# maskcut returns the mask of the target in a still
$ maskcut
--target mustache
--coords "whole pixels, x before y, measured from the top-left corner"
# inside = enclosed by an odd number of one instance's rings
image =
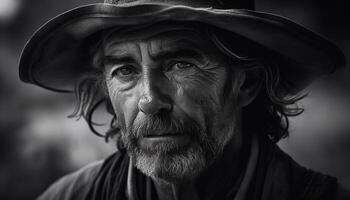
[[[202,127],[194,120],[186,116],[183,116],[180,118],[175,117],[170,114],[166,113],[161,113],[154,115],[147,115],[142,118],[136,118],[130,130],[128,131],[132,136],[137,138],[151,136],[155,136],[177,134],[187,134],[193,137],[197,137],[198,139],[198,134],[205,133]]]

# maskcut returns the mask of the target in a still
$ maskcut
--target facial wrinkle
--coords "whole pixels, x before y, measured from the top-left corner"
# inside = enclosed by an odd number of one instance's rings
[[[108,45],[108,47],[105,47],[104,54],[105,52],[105,56],[109,56],[114,55],[120,57],[124,57],[131,56],[129,52],[128,54],[128,51],[120,49],[119,50],[117,45]]]
[[[219,123],[221,119],[225,119],[224,106],[220,101],[223,92],[222,88],[227,77],[226,72],[226,67],[212,45],[206,46],[210,41],[200,34],[189,31],[179,31],[172,33],[162,31],[162,34],[146,39],[141,31],[139,39],[110,46],[110,51],[121,50],[133,55],[137,61],[131,63],[139,66],[138,76],[130,81],[123,81],[117,77],[106,75],[107,84],[116,114],[120,116],[118,122],[126,124],[122,134],[122,140],[127,147],[127,151],[135,162],[137,167],[146,174],[155,178],[163,178],[169,181],[174,179],[181,180],[188,178],[194,178],[216,159],[226,140],[232,136],[228,133],[231,128]],[[142,85],[143,75],[148,73],[147,69],[152,71],[153,84],[166,95],[173,101],[173,110],[167,114],[177,119],[177,123],[161,118],[153,120],[147,119],[146,114],[141,112],[138,107],[137,101],[145,91]],[[184,134],[188,132],[195,134],[198,140],[194,139],[187,145],[182,147],[174,141],[169,141],[147,146],[141,146],[140,141],[149,135],[154,137],[163,133],[174,131]],[[202,131],[184,130],[184,126],[189,127],[186,123],[192,120],[196,122]],[[166,51],[170,52],[167,57],[153,56],[158,53],[165,55]],[[176,62],[187,62],[195,66],[179,64]],[[194,54],[187,54],[186,50],[193,50]]]
[[[196,44],[194,41],[187,38],[178,38],[170,41],[166,40],[162,40],[162,48],[158,50],[161,50],[159,51],[154,51],[150,52],[150,55],[155,55],[161,52],[162,51],[174,49],[184,48],[185,49],[191,49],[196,51],[200,54],[205,54],[202,48],[202,45]]]
[[[207,74],[208,79],[211,79],[213,82],[218,79],[217,78],[219,71],[223,70],[225,66],[225,64],[224,63],[220,63],[215,61],[212,61],[208,58],[206,62],[201,66],[200,65],[200,69],[206,76]]]
[[[225,63],[212,63],[208,62],[207,64],[204,68],[203,73],[210,82],[215,89],[213,91],[214,93],[210,95],[213,100],[214,98],[217,105],[225,103],[223,102],[224,94],[223,96],[224,91],[223,89],[228,80],[227,79],[227,72],[228,74],[229,70],[227,70],[226,65]],[[221,77],[220,78],[220,74],[222,74],[225,76]],[[220,82],[216,80],[221,80]]]
[[[209,88],[213,87],[204,80],[193,79],[187,82],[181,82],[177,83],[177,88],[179,96],[180,95],[185,96],[189,98],[193,101],[198,103],[201,105],[206,107],[207,105],[208,104],[203,104],[203,101],[207,101],[207,100],[210,95],[203,91],[204,88],[208,89],[208,87],[210,91],[214,90]],[[192,88],[203,88],[201,89],[195,89],[195,90]]]
[[[221,91],[217,88],[221,87],[217,81],[219,77],[219,72],[216,70],[214,73],[214,67],[212,67],[213,71],[206,71],[202,70],[201,73],[195,74],[191,74],[185,78],[189,80],[185,88],[206,88],[210,90],[210,92],[209,93],[201,94],[200,92],[200,96],[202,96],[202,98],[198,98],[196,97],[192,100],[199,101],[203,105],[202,100],[207,99],[206,101],[210,101],[214,102],[215,106],[218,107],[221,101],[220,102],[219,93],[221,93]],[[215,67],[215,69],[219,69],[221,67]],[[199,92],[195,92],[192,94],[196,94]],[[194,91],[190,91],[191,94]]]
[[[164,50],[164,40],[160,39],[157,40],[149,42],[149,44],[147,50],[149,56],[150,56],[153,60],[155,56],[153,56],[159,53],[159,52],[163,52]]]

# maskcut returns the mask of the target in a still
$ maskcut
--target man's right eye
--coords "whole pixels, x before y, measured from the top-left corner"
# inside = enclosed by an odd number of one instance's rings
[[[137,74],[137,70],[131,65],[125,65],[120,67],[119,67],[112,71],[112,77],[123,79],[126,79],[131,78],[135,75]]]

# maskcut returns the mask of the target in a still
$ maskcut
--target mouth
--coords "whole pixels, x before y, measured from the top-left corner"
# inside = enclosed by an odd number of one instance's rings
[[[144,137],[146,137],[146,138],[161,137],[175,136],[184,135],[178,132],[169,132],[167,133],[152,134],[150,134]]]
[[[186,134],[176,133],[163,133],[165,134],[153,135],[149,135],[145,137],[139,139],[138,143],[141,148],[150,150],[153,149],[165,149],[162,147],[166,147],[168,150],[176,148],[176,149],[183,148],[188,145],[191,141],[191,140],[190,136]]]

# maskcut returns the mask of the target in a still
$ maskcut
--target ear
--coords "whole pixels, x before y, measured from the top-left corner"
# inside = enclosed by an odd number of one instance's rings
[[[247,70],[242,71],[239,73],[238,84],[238,103],[240,106],[242,108],[250,104],[256,98],[260,91],[262,85],[261,70],[257,69],[249,69]]]

